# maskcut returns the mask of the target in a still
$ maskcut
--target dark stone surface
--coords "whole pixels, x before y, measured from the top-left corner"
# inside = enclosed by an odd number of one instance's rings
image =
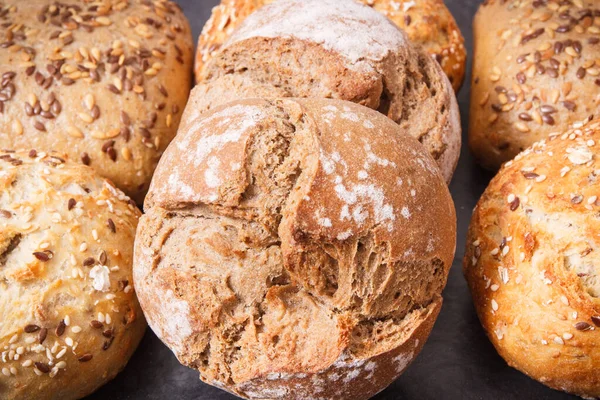
[[[458,218],[458,239],[456,256],[444,294],[444,305],[433,331],[423,351],[404,375],[374,399],[381,400],[420,399],[575,399],[570,396],[551,390],[509,367],[497,354],[485,335],[477,319],[461,269],[465,245],[465,238],[472,210],[492,175],[484,171],[475,164],[464,143],[461,159],[451,187]],[[206,400],[210,399],[231,400],[237,398],[220,390],[204,384],[198,378],[198,373],[179,364],[171,352],[148,330],[140,346],[124,371],[113,381],[88,398],[90,400],[108,399],[191,400]],[[474,0],[445,0],[466,37],[466,47],[470,54],[472,48],[471,20],[480,1]],[[219,0],[179,0],[191,24],[196,40],[213,7]],[[458,96],[462,116],[463,140],[466,144],[468,107],[470,86],[467,79]],[[471,53],[467,77],[470,73]]]

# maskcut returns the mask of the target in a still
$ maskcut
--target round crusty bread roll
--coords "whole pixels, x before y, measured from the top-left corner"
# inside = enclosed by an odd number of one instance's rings
[[[464,79],[466,63],[466,53],[464,45],[464,39],[452,15],[442,0],[359,0],[360,2],[373,8],[386,16],[400,28],[405,31],[412,43],[422,46],[424,50],[439,62],[456,92],[460,89]],[[200,82],[203,67],[218,50],[238,26],[252,13],[266,4],[270,4],[274,0],[221,0],[220,4],[213,8],[211,16],[205,25],[199,39],[195,63],[195,75]]]
[[[143,336],[146,324],[133,289],[132,266],[134,234],[141,213],[124,194],[90,168],[69,161],[55,153],[31,152],[0,152],[0,398],[6,400],[66,400],[83,398],[114,377],[125,365]]]
[[[588,398],[600,398],[600,354],[597,350],[600,337],[600,268],[600,239],[598,228],[600,157],[597,143],[600,139],[600,122],[580,124],[577,129],[538,143],[507,164],[491,183],[476,208],[470,228],[464,264],[464,270],[481,323],[501,356],[512,366],[551,387]]]
[[[146,213],[140,221],[135,249],[134,279],[139,299],[151,327],[184,364],[200,371],[201,380],[248,399],[366,399],[386,387],[403,372],[422,348],[439,312],[444,288],[455,249],[456,221],[452,200],[438,168],[422,147],[390,120],[375,111],[348,102],[320,99],[249,100],[230,103],[203,115],[192,106],[187,106],[178,135],[162,157],[145,204]]]
[[[556,1],[486,0],[480,7],[474,19],[474,54],[470,111],[469,144],[475,156],[484,167],[494,170],[536,142],[552,134],[570,129],[573,123],[584,119],[596,112],[600,104],[600,10],[598,0]]]
[[[50,150],[57,151],[94,168],[103,176],[108,178],[138,202],[142,202],[160,155],[174,136],[190,90],[193,49],[191,31],[183,14],[175,3],[166,0],[146,1],[142,0],[89,2],[70,0],[58,2],[50,0],[6,0],[0,9],[0,113],[0,141],[2,148]]]
[[[438,163],[447,182],[451,180],[460,152],[461,131],[458,108],[455,96],[447,79],[436,62],[424,52],[412,46],[402,31],[383,15],[353,0],[281,0],[261,8],[246,19],[220,50],[204,68],[201,83],[194,89],[195,107],[204,110],[241,98],[269,98],[290,97],[333,98],[352,101],[378,110],[400,124],[405,131],[422,142]]]

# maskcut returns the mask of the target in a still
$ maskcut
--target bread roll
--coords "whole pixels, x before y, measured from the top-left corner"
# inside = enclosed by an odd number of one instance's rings
[[[52,150],[64,153],[69,159],[87,164],[112,181],[141,204],[159,157],[175,134],[191,86],[192,43],[191,32],[187,21],[176,4],[165,0],[150,1],[58,2],[47,0],[7,0],[2,3],[0,34],[0,148]]]
[[[438,163],[446,180],[450,181],[460,153],[460,124],[456,99],[449,83],[437,63],[421,50],[413,48],[404,34],[384,16],[368,7],[350,0],[282,0],[261,8],[246,20],[204,68],[201,83],[195,90],[196,106],[203,110],[240,98],[308,97],[317,98],[334,98],[352,101],[381,111],[402,126],[403,130],[421,141]]]
[[[464,79],[466,63],[466,53],[464,45],[464,39],[453,17],[442,0],[358,0],[364,4],[370,6],[389,18],[400,28],[405,31],[412,43],[423,47],[425,51],[439,62],[456,92],[460,89]],[[236,28],[252,13],[266,4],[270,4],[274,0],[221,0],[221,4],[213,8],[212,15],[205,25],[199,39],[198,48],[196,53],[195,70],[197,81],[201,80],[202,70],[210,58],[215,54]]]
[[[134,235],[140,212],[124,194],[107,181],[100,178],[91,168],[68,161],[62,155],[32,151],[26,152],[0,151],[0,398],[4,400],[71,400],[86,396],[111,379],[124,367],[143,336],[146,324],[132,286],[132,259]]]
[[[186,109],[180,131],[160,162],[152,182],[136,240],[134,278],[140,301],[153,330],[173,351],[182,363],[200,371],[200,379],[247,399],[367,399],[386,387],[403,372],[425,343],[443,301],[441,296],[454,255],[456,219],[452,201],[438,168],[422,147],[390,120],[376,112],[349,102],[321,99],[249,100],[218,107],[202,116],[193,104]]]
[[[564,132],[575,122],[583,120],[596,111],[600,102],[600,9],[598,1],[588,0],[559,2],[547,1],[487,0],[480,7],[474,19],[474,54],[470,114],[469,141],[471,149],[480,163],[486,168],[495,169],[537,141],[547,138],[550,134]]]
[[[600,123],[593,122],[536,144],[504,167],[490,184],[475,210],[468,237],[464,268],[479,318],[493,344],[507,363],[550,387],[588,398],[600,397],[600,354],[597,349],[600,338],[600,307],[599,294],[600,238],[598,230],[600,154],[597,143],[600,139]]]

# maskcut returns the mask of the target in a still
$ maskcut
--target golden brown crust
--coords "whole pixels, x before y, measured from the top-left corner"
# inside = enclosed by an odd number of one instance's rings
[[[452,15],[441,0],[398,1],[382,0],[359,0],[364,4],[368,5],[390,18],[397,26],[405,31],[412,42],[421,46],[440,63],[456,93],[460,88],[464,79],[466,64],[466,54],[463,37]],[[207,62],[229,37],[234,30],[250,14],[266,4],[270,4],[273,0],[222,0],[220,5],[215,7],[200,36],[195,63],[195,71],[197,83],[201,81],[202,70]]]
[[[134,278],[140,300],[153,331],[172,349],[182,363],[199,370],[202,380],[249,399],[298,399],[317,397],[352,399],[368,398],[390,384],[417,354],[427,337],[441,305],[441,295],[453,257],[455,242],[455,213],[448,190],[436,165],[419,144],[392,121],[373,110],[345,101],[320,99],[248,100],[237,101],[202,114],[191,101],[186,109],[179,134],[161,160],[150,189],[136,240]]]
[[[600,34],[598,2],[593,0],[574,1],[559,5],[558,2],[514,1],[487,0],[479,9],[474,20],[474,57],[470,112],[469,139],[471,149],[480,163],[486,168],[495,169],[537,141],[546,138],[549,134],[566,131],[572,123],[583,119],[595,112],[600,102],[598,91],[600,87]]]
[[[490,339],[500,354],[509,364],[550,387],[590,398],[600,397],[600,358],[596,348],[600,335],[600,286],[597,281],[600,276],[600,245],[597,222],[600,164],[600,153],[597,142],[600,138],[600,123],[577,123],[577,129],[538,143],[505,165],[491,183],[475,210],[469,231],[464,262],[464,271],[471,290],[478,315]]]
[[[143,336],[146,324],[133,289],[132,271],[133,241],[140,212],[124,194],[88,167],[67,161],[56,153],[0,151],[0,279],[0,398],[10,400],[51,400],[76,399],[86,396],[114,377],[125,365]]]
[[[190,73],[193,55],[191,32],[187,21],[176,4],[167,0],[148,2],[140,0],[108,0],[101,5],[80,0],[67,0],[57,4],[50,0],[35,0],[29,1],[5,0],[1,2],[0,53],[0,74],[1,78],[0,105],[3,113],[0,119],[0,142],[3,148],[20,149],[34,148],[63,152],[72,160],[88,164],[113,182],[138,202],[142,201],[158,159],[175,134],[191,85]]]

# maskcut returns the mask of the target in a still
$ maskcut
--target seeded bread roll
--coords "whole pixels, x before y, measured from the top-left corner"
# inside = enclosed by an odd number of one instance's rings
[[[200,371],[200,379],[247,399],[366,399],[383,389],[401,374],[423,347],[441,306],[441,295],[455,250],[455,213],[449,192],[435,163],[417,142],[382,114],[348,102],[321,99],[251,100],[238,101],[203,114],[192,105],[187,107],[178,135],[161,160],[147,198],[136,241],[134,279],[142,307],[155,333],[171,348],[182,363]]]
[[[333,98],[352,101],[381,111],[402,126],[403,130],[423,143],[438,163],[446,180],[450,181],[459,157],[461,128],[455,96],[449,83],[437,63],[421,50],[412,47],[405,35],[384,16],[368,7],[351,0],[282,0],[261,8],[246,20],[204,68],[201,82],[195,90],[196,107],[203,110],[241,98],[309,97],[314,98]]]
[[[452,15],[441,0],[358,0],[364,4],[370,6],[386,16],[400,28],[405,31],[412,43],[422,46],[424,50],[439,62],[456,92],[460,89],[464,79],[466,63],[466,53],[464,45],[464,39]],[[218,50],[239,25],[252,13],[266,4],[270,4],[274,0],[221,0],[221,4],[213,8],[211,17],[206,23],[200,36],[196,55],[195,66],[196,80],[201,81],[202,70],[207,62]]]
[[[191,86],[192,42],[189,25],[177,5],[171,1],[111,0],[95,3],[73,0],[58,2],[47,0],[5,0],[0,3],[0,113],[0,142],[2,148],[52,150],[64,153],[70,158],[91,166],[141,204],[158,159],[175,134]]]
[[[140,212],[124,194],[90,168],[67,161],[56,153],[0,151],[0,371],[0,398],[6,400],[78,399],[89,394],[111,379],[124,367],[143,335],[146,324],[133,289],[131,268],[134,236]]]
[[[575,122],[583,120],[596,111],[600,102],[600,9],[598,1],[590,0],[560,2],[552,1],[487,0],[480,7],[474,19],[474,58],[471,96],[469,138],[470,146],[478,161],[486,168],[495,169],[537,141],[547,138],[550,134],[564,132]]]
[[[600,354],[597,349],[600,338],[600,237],[598,229],[600,154],[597,143],[600,139],[600,123],[594,122],[538,143],[507,164],[489,186],[475,210],[469,233],[464,270],[480,320],[500,355],[512,366],[551,387],[589,398],[600,398]]]

